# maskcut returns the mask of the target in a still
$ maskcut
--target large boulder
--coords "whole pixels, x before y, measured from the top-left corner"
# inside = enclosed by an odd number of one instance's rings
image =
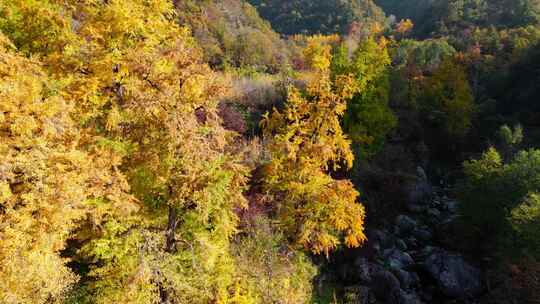
[[[416,273],[412,272],[408,272],[402,269],[394,269],[393,272],[396,277],[400,282],[400,284],[401,288],[407,290],[417,286],[420,281],[419,277]]]
[[[426,174],[422,168],[418,166],[416,176],[416,180],[410,182],[406,184],[405,190],[406,196],[406,200],[408,205],[417,205],[426,203],[433,195],[433,188],[429,182]]]
[[[419,240],[424,241],[430,241],[432,238],[433,237],[431,232],[428,229],[424,228],[416,228],[412,233],[413,236]]]
[[[481,273],[479,269],[466,262],[462,256],[451,254],[443,250],[438,250],[431,253],[426,259],[424,264],[425,269],[436,282],[439,288],[443,294],[449,297],[461,299],[471,298],[480,293],[482,289],[481,278]]]
[[[416,221],[410,217],[406,215],[400,215],[396,217],[395,222],[395,229],[397,234],[401,235],[405,235],[411,232],[416,229],[417,225],[418,225]]]
[[[366,228],[366,234],[369,242],[373,244],[378,244],[380,248],[387,248],[392,246],[394,241],[391,235],[386,232],[382,230],[376,229],[372,229],[368,228],[367,230]]]
[[[337,272],[341,280],[345,281],[352,284],[369,285],[372,279],[372,275],[381,271],[384,270],[384,267],[375,262],[370,261],[367,257],[359,256],[351,262],[341,264]]]
[[[383,256],[388,263],[392,268],[400,269],[408,267],[413,264],[414,264],[414,262],[411,256],[407,253],[400,250],[396,248],[392,248],[384,251]]]

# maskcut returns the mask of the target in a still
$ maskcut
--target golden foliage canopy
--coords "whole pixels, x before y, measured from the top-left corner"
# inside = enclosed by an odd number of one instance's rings
[[[74,293],[74,302],[109,303],[153,303],[162,297],[178,302],[195,299],[203,303],[228,300],[235,269],[229,250],[230,238],[236,233],[237,219],[235,209],[246,205],[243,195],[247,171],[226,148],[234,134],[223,129],[217,114],[217,102],[226,87],[202,60],[201,52],[187,30],[175,23],[172,2],[163,0],[103,1],[46,1],[16,0],[0,4],[4,17],[0,22],[0,30],[5,31],[17,49],[35,61],[20,58],[6,51],[2,55],[2,81],[6,90],[2,90],[2,152],[7,172],[2,174],[2,199],[9,202],[2,206],[2,232],[9,241],[0,246],[0,261],[7,265],[2,270],[2,284],[7,284],[5,296],[33,303],[61,297],[77,279],[59,255],[68,237],[74,237],[85,243],[75,258],[91,262],[87,283]],[[139,201],[140,212],[121,214],[103,214],[104,221],[90,229],[76,225],[89,214],[93,217],[105,212],[88,212],[88,208],[103,208],[109,201],[127,203],[133,198]],[[49,271],[33,274],[44,280],[33,279],[22,265],[30,262],[1,260],[39,234],[35,248],[27,248],[42,254],[22,258],[38,258]],[[35,284],[36,293],[19,282]],[[28,173],[28,177],[19,183],[19,172]],[[27,212],[22,223],[18,218],[20,212]],[[21,288],[11,288],[16,281]],[[112,207],[116,211],[130,208]]]
[[[0,240],[0,300],[5,303],[46,303],[62,298],[70,286],[77,278],[66,266],[67,259],[61,258],[59,252],[64,249],[66,240],[79,225],[80,221],[91,216],[96,225],[106,214],[124,215],[133,210],[134,206],[126,193],[129,188],[123,175],[118,171],[119,159],[106,149],[95,147],[87,151],[80,148],[81,134],[72,119],[73,105],[64,99],[58,89],[59,84],[47,76],[36,61],[24,58],[14,53],[14,48],[4,36],[0,36],[0,147]]]
[[[267,115],[263,123],[265,137],[271,141],[269,148],[272,158],[265,168],[265,185],[270,192],[275,194],[280,201],[277,208],[283,227],[292,235],[296,235],[297,243],[316,253],[326,253],[335,248],[343,241],[348,246],[355,247],[360,245],[365,239],[363,232],[364,208],[356,202],[358,194],[350,181],[333,179],[329,171],[352,167],[353,158],[349,142],[340,125],[340,120],[346,109],[346,98],[350,96],[351,79],[347,77],[340,79],[334,89],[329,75],[330,53],[323,47],[308,45],[308,53],[315,54],[314,67],[320,73],[307,86],[305,93],[293,87],[289,88],[287,103],[282,111],[274,110],[271,115]]]

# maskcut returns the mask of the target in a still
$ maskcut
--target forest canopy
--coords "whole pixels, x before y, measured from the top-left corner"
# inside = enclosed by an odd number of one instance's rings
[[[214,304],[275,304],[440,303],[538,303],[540,267],[540,91],[540,3],[536,0],[330,0],[0,0],[0,304],[64,303]],[[440,273],[433,263],[443,263],[448,271]]]

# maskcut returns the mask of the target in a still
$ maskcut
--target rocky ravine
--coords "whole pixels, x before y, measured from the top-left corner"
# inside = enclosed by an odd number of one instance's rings
[[[382,229],[367,229],[369,241],[366,245],[371,253],[370,255],[359,254],[352,264],[344,265],[340,272],[341,276],[354,284],[345,289],[345,300],[347,304],[365,304],[370,303],[399,304],[476,303],[475,299],[482,291],[481,270],[468,262],[462,255],[447,249],[441,237],[449,231],[445,228],[452,225],[457,217],[459,202],[447,197],[444,189],[429,186],[425,183],[417,188],[423,194],[411,200],[407,208],[409,212],[397,216],[392,224]]]

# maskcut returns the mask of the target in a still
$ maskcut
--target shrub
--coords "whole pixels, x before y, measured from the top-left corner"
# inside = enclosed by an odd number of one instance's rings
[[[258,303],[280,303],[287,304],[308,303],[312,293],[312,280],[317,272],[315,267],[307,256],[302,252],[294,251],[287,246],[283,235],[272,226],[270,220],[263,215],[259,215],[250,221],[244,229],[244,234],[238,237],[232,248],[236,263],[237,278],[242,286],[246,289],[245,293],[249,294]]]

